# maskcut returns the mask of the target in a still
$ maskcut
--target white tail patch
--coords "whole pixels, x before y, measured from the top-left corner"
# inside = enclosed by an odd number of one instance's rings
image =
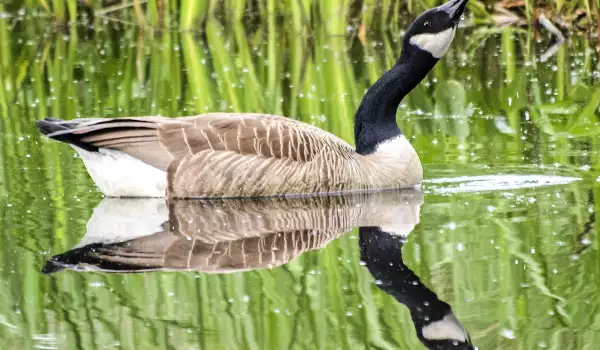
[[[430,340],[454,340],[464,342],[468,340],[468,334],[464,328],[452,313],[445,315],[442,320],[436,321],[429,324],[422,329],[423,338]]]
[[[419,48],[432,54],[433,57],[437,58],[441,58],[448,50],[455,36],[456,28],[452,27],[437,33],[427,33],[419,34],[415,35],[410,38],[410,43],[417,46]]]
[[[165,193],[167,178],[166,172],[149,165],[129,155],[119,151],[109,149],[101,148],[96,152],[87,151],[72,145],[72,146],[80,155],[89,173],[96,185],[106,197],[164,197]]]

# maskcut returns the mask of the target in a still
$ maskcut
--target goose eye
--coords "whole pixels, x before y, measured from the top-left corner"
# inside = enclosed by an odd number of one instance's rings
[[[424,27],[427,28],[431,26],[431,22],[429,21],[425,21],[424,23]]]

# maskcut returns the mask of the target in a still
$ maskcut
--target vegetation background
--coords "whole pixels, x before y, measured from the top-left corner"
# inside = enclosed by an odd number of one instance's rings
[[[225,21],[248,21],[259,22],[274,19],[285,21],[296,30],[321,24],[325,24],[331,33],[344,34],[355,26],[364,26],[368,29],[392,29],[404,22],[406,14],[415,14],[444,2],[440,0],[330,0],[326,1],[314,0],[20,0],[4,0],[4,7],[10,11],[20,8],[36,9],[54,17],[58,23],[65,23],[83,15],[123,22],[135,22],[142,27],[163,28],[178,30],[198,30],[208,18],[215,17]],[[557,25],[567,30],[588,30],[598,27],[599,2],[595,0],[471,0],[469,6],[473,19],[476,23],[525,25],[534,23],[542,15],[552,19]]]
[[[61,117],[148,115],[190,115],[210,111],[247,111],[279,114],[309,122],[352,142],[352,117],[365,89],[398,59],[403,25],[419,12],[442,1],[367,1],[333,0],[115,1],[1,0],[0,5],[0,291],[0,341],[5,348],[124,349],[216,348],[243,349],[419,348],[407,309],[379,290],[359,262],[356,231],[330,243],[324,250],[305,254],[282,268],[222,276],[195,273],[111,274],[66,272],[44,277],[39,271],[50,256],[69,250],[81,239],[93,209],[101,199],[79,159],[64,145],[42,139],[33,122],[46,116]],[[452,307],[480,349],[596,349],[600,341],[600,247],[595,220],[600,192],[600,139],[597,40],[598,1],[470,1],[465,27],[448,53],[421,85],[406,98],[398,112],[399,123],[419,151],[428,179],[450,176],[509,173],[569,175],[583,179],[568,185],[509,191],[455,194],[442,185],[429,183],[420,223],[403,249],[406,264]],[[547,61],[539,59],[555,39],[540,22],[544,17],[571,37]]]

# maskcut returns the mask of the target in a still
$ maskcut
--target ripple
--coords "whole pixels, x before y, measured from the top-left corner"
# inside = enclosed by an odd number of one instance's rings
[[[508,175],[501,174],[497,175],[465,176],[437,178],[422,181],[432,193],[444,194],[455,193],[492,191],[522,189],[570,184],[571,183],[582,180],[582,178],[576,177],[545,175],[534,175],[530,174],[524,175],[512,174]]]

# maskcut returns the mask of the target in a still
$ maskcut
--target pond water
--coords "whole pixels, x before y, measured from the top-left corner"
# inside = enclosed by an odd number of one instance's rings
[[[375,349],[464,348],[469,339],[478,349],[595,349],[600,341],[600,260],[596,216],[600,169],[598,59],[591,43],[580,37],[570,37],[546,63],[539,60],[552,40],[545,34],[516,29],[467,28],[460,31],[449,53],[419,87],[406,98],[398,112],[398,123],[423,159],[426,180],[421,191],[403,191],[327,198],[249,201],[179,202],[168,206],[161,200],[104,200],[70,147],[41,138],[33,122],[47,116],[69,119],[88,116],[164,115],[177,116],[213,111],[262,112],[290,116],[324,128],[352,143],[352,116],[366,88],[398,58],[401,36],[397,33],[369,33],[366,41],[328,34],[324,28],[300,35],[278,22],[250,28],[207,21],[206,33],[141,33],[134,27],[104,23],[53,30],[48,18],[4,16],[0,18],[0,294],[0,340],[6,349]]]

